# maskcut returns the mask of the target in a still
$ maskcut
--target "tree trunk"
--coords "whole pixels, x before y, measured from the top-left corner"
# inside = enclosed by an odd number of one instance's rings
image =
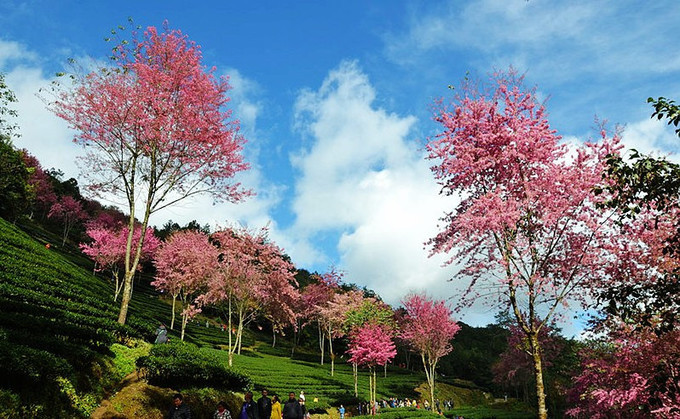
[[[128,193],[128,207],[130,211],[128,222],[128,236],[126,242],[126,250],[124,266],[125,266],[125,271],[122,301],[118,321],[120,325],[126,323],[128,309],[132,294],[132,284],[133,278],[138,266],[145,237],[145,232],[148,225],[149,217],[151,210],[151,200],[147,199],[143,220],[140,229],[140,238],[134,246],[134,255],[133,252],[133,244],[135,221],[135,205],[134,176],[131,180],[131,187]],[[131,171],[136,171],[136,159],[133,159]],[[150,189],[148,194],[153,194]]]
[[[123,284],[123,290],[121,304],[118,321],[119,324],[125,324],[127,317],[128,307],[131,300],[132,292],[132,278],[134,274],[134,271],[130,271],[125,273]]]
[[[115,282],[114,298],[114,302],[117,302],[117,299],[122,289],[122,284],[119,277],[119,271],[116,267],[116,269],[112,269],[112,275]]]
[[[228,363],[231,368],[233,364],[233,357],[232,334],[232,305],[231,296],[229,296],[228,305],[228,343]]]
[[[358,365],[355,361],[354,363],[352,363],[353,370],[354,386],[354,393],[355,397],[358,397]]]
[[[173,294],[172,305],[172,312],[170,329],[174,330],[174,326],[176,310],[176,301],[177,295],[175,294]]]
[[[427,381],[430,388],[430,400],[431,406],[434,406],[434,397],[435,379],[437,360],[426,359],[424,352],[421,356],[426,376]]]
[[[65,222],[64,227],[63,238],[61,247],[63,248],[67,239],[67,237],[69,233],[70,227],[68,222]]]
[[[321,354],[320,361],[320,365],[324,365],[324,358],[325,336],[322,331],[321,325],[319,323],[318,325],[319,343]]]
[[[542,364],[540,346],[537,333],[532,333],[529,337],[534,365],[534,369],[536,381],[536,392],[538,404],[538,419],[547,419],[548,416],[545,397],[545,393],[542,370]]]
[[[371,370],[373,381],[373,391],[371,397],[371,409],[372,415],[376,415],[377,389],[377,378],[376,369],[374,366]]]
[[[329,327],[328,342],[329,340],[329,353],[331,361],[331,376],[334,376],[334,363],[335,355],[333,351],[332,338],[332,333]]]
[[[374,386],[375,384],[374,380],[373,367],[369,367],[369,406],[368,408],[371,413],[369,414],[373,415],[374,414],[373,407],[374,406],[373,401]]]
[[[181,331],[181,335],[180,340],[183,341],[184,339],[185,332],[186,326],[188,322],[188,316],[187,314],[183,314],[182,316]]]
[[[272,329],[273,337],[272,344],[272,348],[274,348],[276,344],[276,332],[274,328]]]
[[[242,337],[244,321],[245,314],[243,308],[239,308],[239,323],[237,327],[237,332],[235,346],[236,344],[237,354],[241,354],[242,341]]]

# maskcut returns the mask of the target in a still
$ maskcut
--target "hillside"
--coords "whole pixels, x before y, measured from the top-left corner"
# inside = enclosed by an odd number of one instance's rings
[[[143,279],[138,280],[128,324],[123,327],[116,322],[118,306],[113,300],[112,287],[107,281],[92,274],[90,262],[77,252],[44,246],[54,238],[37,227],[27,226],[36,239],[0,218],[0,373],[4,377],[0,384],[0,417],[89,417],[105,398],[104,410],[125,417],[155,417],[167,407],[169,395],[178,390],[186,392],[198,412],[208,412],[219,399],[226,399],[234,411],[242,398],[232,390],[188,387],[179,382],[165,388],[150,386],[132,374],[136,358],[148,354],[156,323],[169,320],[170,308]],[[348,406],[355,404],[352,368],[338,358],[335,375],[330,377],[330,365],[320,366],[313,349],[298,348],[291,359],[290,341],[281,338],[275,347],[271,347],[271,337],[264,332],[250,331],[244,337],[244,351],[234,359],[234,368],[249,377],[251,389],[257,391],[266,388],[281,395],[302,390],[308,394],[308,407],[318,413],[342,403]],[[206,354],[218,364],[226,366],[226,352],[220,349],[227,343],[226,334],[213,318],[201,317],[188,325],[186,340],[199,346],[202,354]],[[400,368],[388,367],[387,375],[378,377],[378,397],[418,398],[424,375]],[[463,387],[448,387],[443,396],[454,398],[458,405],[487,404],[487,398],[469,382]],[[368,378],[362,370],[358,380],[359,400],[367,392]],[[178,341],[176,333],[171,331],[172,339]]]

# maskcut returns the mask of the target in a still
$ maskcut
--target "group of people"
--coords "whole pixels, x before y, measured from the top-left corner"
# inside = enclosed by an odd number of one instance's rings
[[[260,397],[256,402],[253,397],[253,393],[249,391],[245,393],[241,408],[236,417],[232,417],[227,405],[224,401],[219,402],[212,418],[217,419],[306,419],[310,417],[305,405],[305,396],[303,391],[297,398],[294,392],[290,392],[286,401],[282,403],[277,395],[273,395],[270,399],[267,389],[263,389]],[[386,400],[377,401],[371,405],[367,402],[358,404],[355,412],[360,415],[377,414],[381,408],[413,407],[436,411],[441,414],[442,408],[449,410],[453,408],[453,403],[448,400],[441,402],[437,399],[435,403],[435,410],[425,401],[421,404],[416,400],[391,398]],[[175,394],[173,398],[173,404],[167,415],[167,419],[191,419],[191,409],[183,402],[183,398],[181,394]],[[344,419],[346,411],[345,406],[341,405],[338,409],[340,419]]]
[[[294,393],[290,391],[288,399],[282,405],[277,395],[273,395],[270,399],[268,396],[268,391],[266,389],[262,391],[262,396],[255,402],[253,398],[253,393],[249,391],[245,393],[243,402],[240,410],[236,418],[233,418],[227,406],[226,402],[220,401],[213,415],[213,419],[307,419],[309,415],[306,409],[304,392],[301,392],[298,400]],[[173,395],[173,404],[167,415],[167,419],[191,419],[191,410],[183,401],[183,397],[180,393]]]

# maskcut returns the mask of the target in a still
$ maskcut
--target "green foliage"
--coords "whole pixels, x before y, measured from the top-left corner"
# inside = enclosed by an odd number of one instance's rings
[[[0,217],[13,221],[22,214],[29,205],[30,199],[30,188],[28,184],[29,172],[23,161],[22,152],[14,148],[10,140],[0,132]]]
[[[680,165],[669,161],[663,157],[659,158],[640,154],[637,150],[631,150],[628,161],[617,155],[609,155],[607,162],[608,166],[605,174],[606,186],[595,189],[594,193],[602,193],[605,189],[614,196],[604,206],[617,209],[623,215],[623,222],[627,218],[634,218],[645,209],[673,214],[680,204]],[[680,306],[680,271],[675,269],[653,284],[622,284],[606,288],[599,297],[607,314],[617,316],[624,320],[637,322],[646,327],[655,327],[659,333],[664,333],[675,328],[680,321],[680,317],[677,313]],[[648,102],[653,104],[654,110],[652,118],[667,119],[668,124],[677,127],[680,123],[680,107],[672,100],[661,97],[657,99],[649,98]],[[680,252],[680,219],[673,219],[675,231],[667,238],[664,253],[676,255]],[[663,320],[659,323],[651,320],[657,316]],[[676,128],[675,132],[680,138],[680,128]]]
[[[494,388],[491,366],[498,361],[500,354],[507,348],[508,330],[498,325],[489,325],[485,327],[472,327],[460,322],[461,330],[457,333],[453,342],[454,350],[440,360],[438,369],[443,376],[441,380],[446,381],[448,377],[456,377],[473,382],[478,386],[489,389]]]
[[[514,402],[508,402],[496,405],[481,407],[467,407],[455,408],[450,411],[444,412],[445,418],[454,418],[461,416],[467,419],[533,419],[537,417],[536,413],[532,412],[530,407],[522,403]]]
[[[145,375],[150,383],[155,385],[176,388],[203,387],[211,387],[224,389],[241,390],[251,387],[251,382],[249,377],[242,373],[227,367],[227,363],[212,350],[200,348],[192,344],[180,341],[165,344],[155,345],[148,356],[140,357],[137,361],[137,366]]]
[[[109,299],[110,291],[107,284],[67,260],[53,249],[48,249],[5,221],[0,219],[0,377],[0,387],[11,391],[19,401],[22,417],[41,417],[42,412],[51,412],[53,416],[68,417],[87,416],[102,396],[118,378],[112,367],[110,346],[115,342],[141,336],[154,327],[139,317],[128,326],[121,326],[115,321],[117,309]]]
[[[92,394],[80,394],[75,388],[69,379],[62,377],[58,377],[56,381],[57,381],[61,392],[67,396],[71,405],[77,412],[86,417],[91,415],[98,405],[98,399]]]
[[[655,110],[652,115],[652,118],[655,117],[660,120],[664,118],[668,118],[668,125],[673,125],[678,128],[675,129],[676,134],[680,135],[680,127],[677,126],[680,124],[680,106],[676,105],[674,100],[670,100],[663,97],[660,97],[656,100],[651,97],[647,99],[647,103],[652,103]]]
[[[131,347],[119,344],[113,344],[110,349],[114,354],[113,362],[114,370],[118,378],[120,379],[135,371],[137,359],[143,356],[147,356],[149,353],[152,345],[143,341],[134,341]]]
[[[0,73],[0,137],[5,137],[9,139],[13,136],[17,126],[6,119],[9,117],[17,117],[17,112],[9,107],[11,103],[17,102],[16,97],[12,91],[6,84],[5,81],[4,74]]]
[[[391,408],[381,409],[379,415],[380,419],[398,419],[421,418],[432,418],[432,419],[442,417],[437,414],[427,410],[414,408],[410,407],[406,408]],[[362,415],[358,416],[353,417],[361,418],[376,417],[369,415]]]

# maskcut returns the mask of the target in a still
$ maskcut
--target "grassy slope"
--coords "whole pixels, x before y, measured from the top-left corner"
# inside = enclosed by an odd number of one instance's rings
[[[4,378],[0,384],[7,401],[2,407],[15,410],[22,406],[22,416],[41,416],[48,409],[70,415],[87,412],[96,401],[97,395],[103,393],[112,354],[109,348],[117,340],[140,336],[148,332],[150,324],[137,317],[127,327],[120,326],[114,321],[117,308],[106,299],[110,291],[106,285],[52,249],[48,249],[15,227],[0,219],[0,373]],[[75,411],[70,411],[72,404],[79,404]]]

